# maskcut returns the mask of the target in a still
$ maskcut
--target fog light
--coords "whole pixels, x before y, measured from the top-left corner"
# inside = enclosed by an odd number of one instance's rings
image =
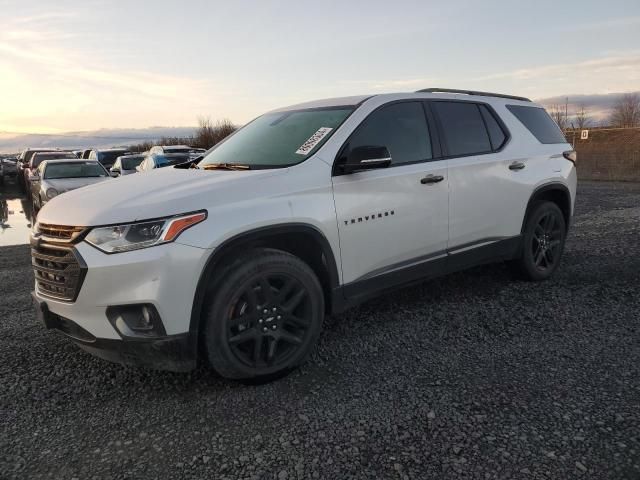
[[[107,308],[107,317],[116,330],[124,337],[155,337],[167,335],[156,308],[151,304],[137,304],[135,305],[112,306]]]

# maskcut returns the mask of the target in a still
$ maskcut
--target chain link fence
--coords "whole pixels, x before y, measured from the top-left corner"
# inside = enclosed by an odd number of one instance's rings
[[[578,154],[578,160],[577,165],[579,178],[585,180],[640,181],[640,128],[612,129],[606,128],[589,129],[588,138],[584,140],[581,139],[580,131],[567,131],[566,136],[569,142],[574,143],[574,147]]]

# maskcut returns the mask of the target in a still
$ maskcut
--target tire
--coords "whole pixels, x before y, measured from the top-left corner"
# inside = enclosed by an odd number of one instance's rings
[[[541,201],[533,204],[528,214],[523,234],[522,254],[519,259],[514,260],[512,264],[518,274],[525,279],[531,281],[542,281],[551,277],[560,264],[565,244],[567,229],[563,213],[555,203],[547,201]]]
[[[283,376],[302,363],[310,354],[318,339],[324,317],[324,296],[320,282],[310,267],[297,257],[283,251],[263,248],[251,250],[220,270],[218,278],[206,300],[201,341],[209,364],[221,376],[232,379],[270,380]]]

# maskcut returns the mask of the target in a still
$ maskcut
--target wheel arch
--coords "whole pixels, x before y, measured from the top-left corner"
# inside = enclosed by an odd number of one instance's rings
[[[571,195],[568,187],[561,183],[555,182],[540,186],[534,190],[528,202],[521,227],[521,233],[523,233],[533,205],[539,201],[550,201],[558,205],[563,214],[567,230],[569,227],[572,215],[571,206]]]
[[[315,226],[302,223],[287,223],[253,229],[238,234],[226,240],[214,250],[207,260],[199,278],[193,302],[189,330],[194,342],[198,341],[203,306],[207,296],[209,286],[216,281],[216,268],[250,248],[274,248],[288,252],[300,258],[307,263],[318,277],[322,286],[325,300],[325,311],[329,314],[332,310],[332,293],[339,285],[338,267],[333,250],[324,234]]]

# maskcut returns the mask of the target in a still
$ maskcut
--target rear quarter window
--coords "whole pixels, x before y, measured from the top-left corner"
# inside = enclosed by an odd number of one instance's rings
[[[534,135],[539,142],[545,144],[557,144],[568,143],[559,127],[551,118],[544,108],[515,105],[506,105],[507,109]]]

